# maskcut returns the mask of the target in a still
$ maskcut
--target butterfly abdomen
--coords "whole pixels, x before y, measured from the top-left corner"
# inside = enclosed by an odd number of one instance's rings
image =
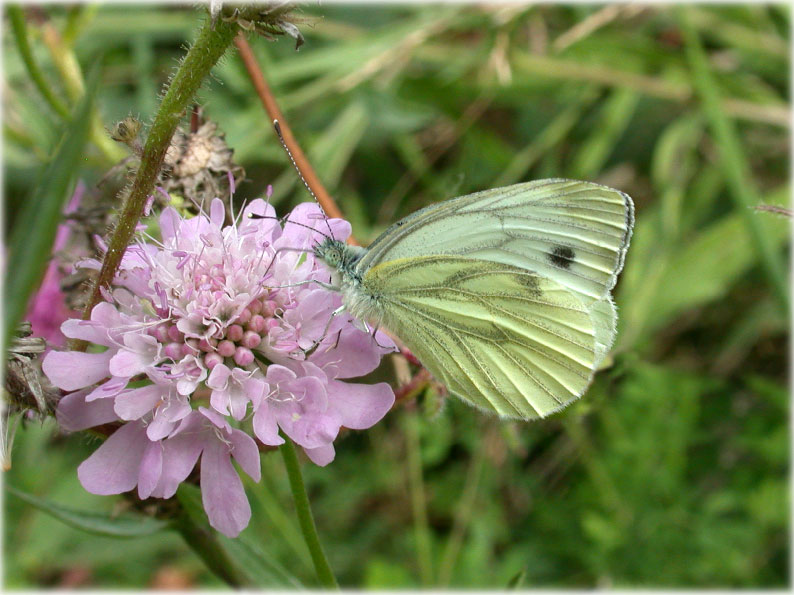
[[[367,321],[375,325],[379,325],[382,321],[382,306],[379,294],[372,291],[363,284],[361,278],[351,275],[342,277],[341,290],[343,302],[350,313],[359,319]]]

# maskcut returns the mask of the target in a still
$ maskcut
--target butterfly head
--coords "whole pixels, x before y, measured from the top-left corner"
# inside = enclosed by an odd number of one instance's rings
[[[338,271],[344,275],[354,275],[354,270],[356,262],[361,258],[365,251],[364,249],[347,245],[340,241],[327,237],[320,243],[315,246],[314,251],[315,256],[323,261],[330,267]]]

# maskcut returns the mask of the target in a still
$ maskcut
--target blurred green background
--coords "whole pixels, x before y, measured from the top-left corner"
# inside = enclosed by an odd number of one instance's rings
[[[337,458],[328,468],[303,465],[321,538],[342,586],[366,588],[641,587],[785,587],[789,580],[789,317],[778,290],[787,286],[789,219],[747,205],[789,206],[790,123],[789,116],[789,9],[782,5],[678,6],[644,5],[470,5],[350,6],[333,4],[303,6],[305,45],[296,53],[293,40],[249,39],[292,129],[363,242],[372,241],[388,224],[424,205],[476,190],[557,175],[596,181],[627,191],[635,199],[638,223],[616,293],[621,325],[614,358],[581,401],[549,419],[536,423],[498,422],[454,401],[439,407],[433,394],[397,408],[371,431],[348,434],[337,442]],[[171,6],[29,6],[27,15],[32,51],[55,95],[71,106],[79,93],[62,73],[76,63],[85,71],[104,52],[97,111],[105,127],[130,114],[150,122],[159,93],[204,17],[196,8]],[[176,534],[164,532],[145,538],[114,540],[76,531],[6,493],[4,524],[4,584],[8,588],[222,586]],[[240,199],[261,196],[271,182],[279,211],[308,198],[283,154],[233,47],[198,94],[205,116],[218,123],[249,179],[237,188]],[[4,19],[3,27],[4,92],[3,101],[5,223],[9,230],[66,125],[35,90]],[[76,467],[97,445],[83,435],[60,436],[52,422],[19,429],[6,484],[75,509],[117,511],[123,499],[88,495],[77,482]],[[263,455],[264,482],[248,486],[254,515],[245,535],[273,560],[310,587],[316,584],[308,552],[302,542],[279,455]],[[88,145],[78,177],[93,186],[126,151],[97,139]],[[706,52],[703,64],[682,23],[689,22]],[[46,27],[62,34],[47,44]],[[120,182],[99,189],[112,197]],[[760,236],[771,250],[757,249]]]

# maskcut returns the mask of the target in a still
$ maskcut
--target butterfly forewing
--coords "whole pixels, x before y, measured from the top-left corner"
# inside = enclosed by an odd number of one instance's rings
[[[365,289],[377,296],[383,324],[403,340],[430,371],[453,393],[474,405],[508,417],[528,419],[548,415],[582,394],[590,382],[596,358],[595,328],[588,309],[575,294],[552,279],[510,265],[464,257],[439,255],[390,260],[368,270],[363,279]]]
[[[611,289],[622,266],[633,223],[633,206],[628,196],[618,191],[592,183],[566,180],[543,180],[467,195],[423,209],[394,225],[376,240],[358,266],[362,272],[378,264],[397,259],[431,255],[457,255],[506,264],[533,272],[553,280],[575,293],[586,304],[602,299]]]

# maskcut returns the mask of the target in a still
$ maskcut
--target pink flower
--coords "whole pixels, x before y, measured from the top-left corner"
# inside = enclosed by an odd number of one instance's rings
[[[341,297],[307,280],[330,280],[330,272],[310,251],[331,229],[336,239],[345,239],[351,231],[348,222],[325,219],[316,204],[296,206],[282,230],[270,206],[260,199],[251,202],[231,225],[224,226],[225,214],[222,201],[213,200],[208,214],[184,219],[171,207],[160,214],[161,244],[140,243],[127,249],[109,301],[96,305],[89,321],[69,320],[60,327],[67,337],[84,339],[105,349],[90,353],[50,352],[42,367],[52,382],[68,392],[58,407],[58,419],[66,429],[77,430],[116,420],[123,425],[81,466],[77,474],[88,492],[111,495],[137,488],[140,497],[170,497],[200,459],[203,504],[213,527],[232,537],[247,525],[251,510],[230,457],[253,479],[259,480],[259,455],[253,435],[264,445],[276,446],[284,442],[279,430],[301,446],[315,463],[324,466],[334,459],[333,443],[341,427],[364,429],[376,424],[392,406],[395,397],[388,384],[369,385],[345,382],[372,371],[392,345],[386,335],[378,334],[375,340],[346,313],[332,318],[332,312],[341,306]],[[250,219],[250,213],[272,218]]]
[[[63,275],[59,270],[56,254],[66,247],[71,231],[67,223],[63,223],[58,226],[53,247],[53,257],[47,267],[39,289],[30,300],[28,312],[26,318],[30,321],[33,334],[45,338],[50,344],[60,346],[65,343],[64,337],[59,328],[62,322],[75,313],[66,306],[64,293],[61,289],[60,282]],[[73,194],[65,210],[67,214],[72,213],[77,210],[85,192],[85,184],[80,180],[77,184]]]

